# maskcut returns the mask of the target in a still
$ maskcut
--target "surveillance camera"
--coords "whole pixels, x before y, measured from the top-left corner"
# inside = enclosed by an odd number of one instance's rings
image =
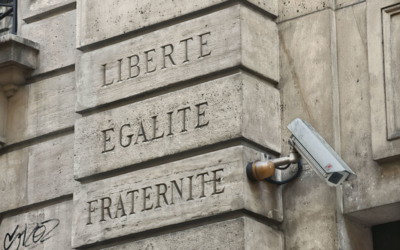
[[[357,176],[350,168],[336,153],[320,135],[315,130],[311,125],[297,118],[288,125],[288,129],[293,133],[289,141],[292,147],[291,153],[287,156],[273,159],[267,161],[263,160],[248,163],[246,167],[246,173],[249,179],[253,181],[258,181],[265,180],[279,185],[287,183],[297,178],[302,170],[301,162],[299,159],[299,155],[308,162],[308,163],[323,180],[330,186],[338,186],[344,181]],[[291,164],[298,162],[298,168],[297,173],[288,179],[283,181],[276,181],[271,179],[276,169],[281,170],[287,169]],[[287,166],[283,168],[279,167],[287,164]]]
[[[356,175],[350,168],[336,153],[320,135],[315,130],[311,125],[298,118],[297,118],[288,125],[288,129],[293,133],[289,141],[289,142],[295,149],[312,167],[319,176],[324,179],[329,186],[337,186],[347,179],[356,177]]]

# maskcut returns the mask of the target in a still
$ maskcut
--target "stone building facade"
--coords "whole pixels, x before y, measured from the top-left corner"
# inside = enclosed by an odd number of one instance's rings
[[[0,37],[0,244],[2,249],[285,249],[349,249],[358,250],[389,249],[383,244],[397,246],[400,215],[400,35],[400,0],[217,0],[191,1],[187,0],[147,1],[115,0],[19,0],[18,5],[18,27],[16,35],[3,33]],[[357,178],[335,188],[329,186],[306,164],[299,178],[282,186],[264,182],[250,182],[246,176],[245,165],[264,156],[277,157],[289,154],[290,131],[285,127],[297,117],[310,123],[357,174]],[[285,171],[276,171],[275,178],[284,179],[297,170],[294,166]],[[390,238],[382,241],[382,231]]]

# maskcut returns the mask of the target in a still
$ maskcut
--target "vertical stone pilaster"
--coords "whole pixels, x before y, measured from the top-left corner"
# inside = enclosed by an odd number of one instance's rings
[[[278,155],[281,147],[280,97],[276,85],[279,80],[277,27],[272,17],[276,12],[265,12],[276,7],[277,1],[254,2],[206,1],[176,6],[170,2],[130,5],[122,1],[120,6],[108,3],[123,21],[132,20],[132,24],[114,29],[115,16],[104,12],[104,7],[82,0],[78,5],[78,46],[82,53],[77,58],[77,112],[84,115],[75,123],[74,176],[80,183],[74,193],[74,211],[72,241],[73,247],[107,244],[121,238],[128,239],[126,244],[110,244],[111,247],[142,246],[159,246],[162,241],[171,248],[179,248],[179,243],[171,241],[175,234],[193,238],[193,228],[208,228],[216,235],[230,235],[230,227],[223,228],[217,225],[241,220],[235,246],[239,249],[265,249],[266,238],[270,249],[283,249],[283,237],[276,225],[283,221],[281,192],[278,186],[266,183],[250,183],[244,171],[247,163],[261,158],[261,153],[266,151],[273,157]],[[198,248],[198,243],[209,246],[206,233],[198,233],[198,242],[187,242],[187,248]],[[163,13],[167,14],[148,19],[152,12]],[[130,11],[138,11],[142,15],[132,16]],[[142,241],[134,241],[137,235],[144,237]],[[161,231],[161,236],[154,236],[154,230]],[[87,11],[89,5],[99,12]],[[106,19],[112,23],[99,26]],[[176,233],[170,234],[165,228],[170,228]],[[265,225],[257,223],[256,219],[263,221]],[[99,13],[105,13],[99,21]]]

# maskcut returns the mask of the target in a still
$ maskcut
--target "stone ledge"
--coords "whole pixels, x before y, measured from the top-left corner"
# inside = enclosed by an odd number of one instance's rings
[[[16,93],[18,89],[18,86],[23,84],[26,82],[26,78],[36,69],[38,62],[39,45],[36,43],[18,36],[11,34],[0,36],[0,91],[4,92],[0,94],[0,118],[1,118],[0,125],[0,148],[6,144],[5,128],[7,124],[7,111],[8,99]]]
[[[283,250],[283,234],[279,231],[245,216],[208,224],[180,231],[173,232],[166,234],[151,237],[136,241],[118,242],[101,249],[113,250],[148,249],[175,249],[179,250],[188,249],[222,249],[273,250]]]
[[[50,16],[58,13],[63,12],[69,11],[76,8],[76,0],[62,0],[58,1],[55,1],[55,3],[41,3],[43,5],[40,5],[41,1],[37,1],[39,6],[36,8],[30,8],[33,4],[29,1],[22,1],[22,9],[23,15],[22,13],[22,18],[26,23],[30,23]]]
[[[27,39],[11,34],[8,34],[0,37],[0,85],[19,85],[24,83],[26,79],[33,70],[37,67],[38,61],[38,54],[40,46],[36,43]]]

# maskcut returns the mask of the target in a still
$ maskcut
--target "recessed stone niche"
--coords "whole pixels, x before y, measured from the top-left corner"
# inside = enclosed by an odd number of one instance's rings
[[[38,62],[37,58],[39,50],[39,44],[12,34],[8,34],[0,37],[0,114],[0,147],[3,147],[6,143],[5,129],[7,120],[7,100],[13,96],[21,85],[25,83],[27,78],[37,66]]]

